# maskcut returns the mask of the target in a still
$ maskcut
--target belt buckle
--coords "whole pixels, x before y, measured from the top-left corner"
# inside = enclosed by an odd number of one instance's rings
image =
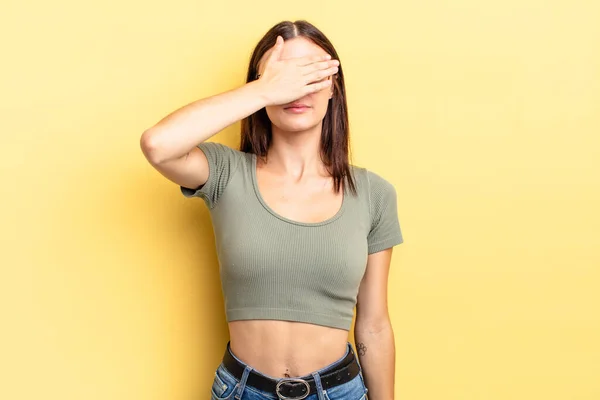
[[[275,391],[278,397],[283,400],[301,400],[305,398],[309,395],[310,391],[310,386],[308,382],[302,379],[291,378],[287,378],[289,379],[281,380],[277,383]],[[287,397],[281,394],[280,394],[279,390],[282,384],[288,383],[292,382],[298,382],[303,383],[306,387],[306,393],[300,397]]]

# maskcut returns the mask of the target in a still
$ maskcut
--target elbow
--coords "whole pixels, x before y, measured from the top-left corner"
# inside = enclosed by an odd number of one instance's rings
[[[157,133],[149,129],[144,131],[140,138],[140,147],[144,155],[151,165],[157,165],[165,161],[164,152],[157,138]]]
[[[388,315],[383,315],[373,318],[362,318],[357,316],[355,323],[355,331],[371,335],[377,335],[392,330],[392,327],[390,319]]]

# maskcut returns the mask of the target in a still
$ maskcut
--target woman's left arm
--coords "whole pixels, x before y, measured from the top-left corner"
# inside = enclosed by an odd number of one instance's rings
[[[363,369],[363,375],[368,391],[369,400],[394,400],[395,354],[395,347],[394,336],[388,312],[387,301],[387,292],[389,269],[392,253],[392,248],[369,255],[365,274],[361,283],[357,297],[356,316],[354,335],[359,360]]]

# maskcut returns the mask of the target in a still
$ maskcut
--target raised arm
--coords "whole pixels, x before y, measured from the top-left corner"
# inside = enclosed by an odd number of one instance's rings
[[[143,153],[151,164],[163,175],[179,185],[190,188],[196,188],[204,184],[208,178],[208,163],[204,154],[197,146],[226,127],[269,105],[277,105],[289,103],[306,95],[327,88],[331,83],[330,79],[322,79],[337,73],[338,60],[330,60],[330,56],[305,57],[283,60],[279,59],[285,42],[279,36],[276,43],[261,65],[261,77],[238,88],[191,103],[172,112],[142,134],[140,142]]]
[[[262,95],[262,86],[259,81],[253,81],[233,90],[196,101],[178,109],[165,117],[142,134],[140,142],[142,150],[151,165],[167,178],[179,185],[190,188],[195,188],[204,184],[208,178],[208,163],[205,155],[197,146],[226,127],[242,119],[266,106],[265,96]]]

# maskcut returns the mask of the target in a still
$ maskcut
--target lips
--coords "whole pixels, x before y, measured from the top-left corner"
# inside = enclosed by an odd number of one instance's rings
[[[284,109],[288,109],[292,108],[297,109],[309,108],[309,106],[303,103],[293,103],[285,107],[284,108]]]

